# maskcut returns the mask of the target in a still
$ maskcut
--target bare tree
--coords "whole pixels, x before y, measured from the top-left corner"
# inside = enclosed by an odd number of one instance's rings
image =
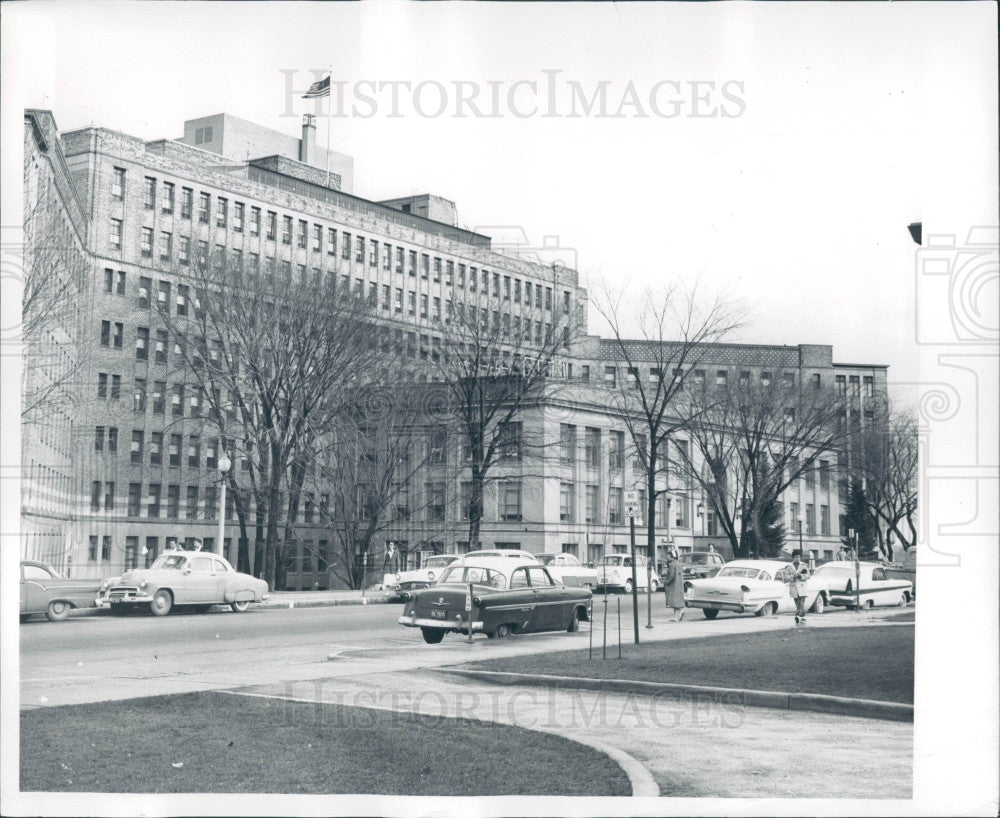
[[[548,303],[536,302],[515,315],[508,297],[500,301],[481,298],[478,303],[457,301],[436,328],[441,341],[434,340],[430,349],[422,352],[427,358],[427,374],[444,385],[448,393],[447,405],[462,442],[463,462],[458,467],[469,470],[468,493],[461,502],[467,512],[470,549],[479,546],[486,487],[498,478],[497,465],[522,463],[528,455],[539,454],[545,442],[526,437],[522,413],[554,389],[554,367],[576,338],[577,324],[573,311],[552,302],[550,290]]]
[[[905,551],[914,546],[917,540],[916,528],[919,442],[917,422],[913,413],[908,411],[896,412],[887,404],[855,439],[853,462],[860,477],[862,490],[870,512],[880,522],[879,531],[884,526],[886,533],[895,535],[896,541]]]
[[[658,496],[670,491],[669,478],[670,441],[708,408],[691,400],[686,384],[711,350],[711,345],[722,341],[744,323],[744,309],[720,296],[702,298],[696,286],[686,290],[676,285],[656,291],[647,289],[636,299],[626,299],[622,291],[614,293],[607,289],[595,306],[610,328],[610,352],[625,368],[625,372],[615,371],[613,395],[616,409],[626,425],[643,477],[646,507],[645,512],[647,548],[650,559],[655,559],[656,505]]]
[[[738,557],[775,555],[781,544],[773,513],[784,491],[800,478],[817,468],[816,461],[826,453],[833,457],[850,438],[841,402],[831,388],[800,383],[797,370],[779,371],[740,378],[740,382],[706,386],[692,392],[693,414],[687,430],[691,449],[677,448],[690,478],[699,485]],[[775,532],[767,537],[769,527]]]
[[[25,166],[22,316],[21,328],[23,347],[22,423],[44,424],[57,415],[67,413],[75,399],[74,385],[80,370],[79,351],[74,343],[80,298],[90,270],[82,245],[74,235],[74,229],[55,185],[39,179]]]
[[[233,261],[218,257],[211,265],[204,258],[190,270],[178,273],[179,284],[190,288],[190,300],[179,313],[168,304],[158,304],[157,314],[178,342],[184,362],[203,399],[210,421],[232,448],[231,485],[238,489],[237,498],[244,506],[240,524],[245,536],[247,499],[253,498],[261,552],[253,561],[254,572],[274,587],[277,555],[289,516],[289,498],[296,499],[317,447],[349,413],[357,389],[378,369],[380,333],[373,328],[370,304],[359,295],[337,287],[334,273],[300,280],[274,270],[245,269]]]

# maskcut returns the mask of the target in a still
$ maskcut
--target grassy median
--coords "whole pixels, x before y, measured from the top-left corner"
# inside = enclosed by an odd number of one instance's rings
[[[862,627],[826,628],[803,628],[735,635],[622,645],[622,659],[618,660],[617,643],[608,646],[607,659],[603,659],[597,630],[591,659],[586,649],[488,660],[463,665],[484,670],[609,679],[621,679],[745,689],[822,694],[912,704],[914,673],[914,629],[905,625],[883,626],[870,625]],[[667,625],[683,629],[684,623]],[[631,629],[622,636],[631,638]]]
[[[574,795],[613,796],[631,795],[629,781],[619,766],[595,750],[552,735],[486,722],[426,716],[328,704],[310,704],[206,692],[27,711],[21,714],[21,791],[69,791],[126,793],[226,792],[257,793],[426,795]]]

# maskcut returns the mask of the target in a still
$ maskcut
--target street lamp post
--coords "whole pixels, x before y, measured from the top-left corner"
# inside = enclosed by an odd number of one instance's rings
[[[218,467],[221,477],[220,508],[219,512],[217,553],[224,556],[224,544],[225,522],[227,495],[227,476],[232,464],[230,459],[224,452],[218,462]]]
[[[804,559],[803,542],[803,534],[802,530],[803,526],[803,521],[800,516],[797,520],[798,531],[799,547],[800,554]]]

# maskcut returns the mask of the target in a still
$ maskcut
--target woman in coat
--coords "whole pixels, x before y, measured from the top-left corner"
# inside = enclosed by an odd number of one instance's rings
[[[677,552],[672,548],[667,555],[667,559],[664,586],[667,607],[672,608],[674,612],[673,622],[681,621],[685,612],[685,606],[683,582],[683,570],[677,558]]]

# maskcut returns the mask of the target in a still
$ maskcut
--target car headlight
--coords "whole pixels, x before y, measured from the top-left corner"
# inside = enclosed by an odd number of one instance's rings
[[[397,583],[400,581],[401,577],[402,576],[398,573],[395,574],[395,579]]]
[[[139,586],[141,588],[145,588],[147,585],[147,580],[144,579],[140,581]]]
[[[433,581],[435,577],[435,576],[434,572],[429,570],[427,574],[428,578],[429,581]]]

